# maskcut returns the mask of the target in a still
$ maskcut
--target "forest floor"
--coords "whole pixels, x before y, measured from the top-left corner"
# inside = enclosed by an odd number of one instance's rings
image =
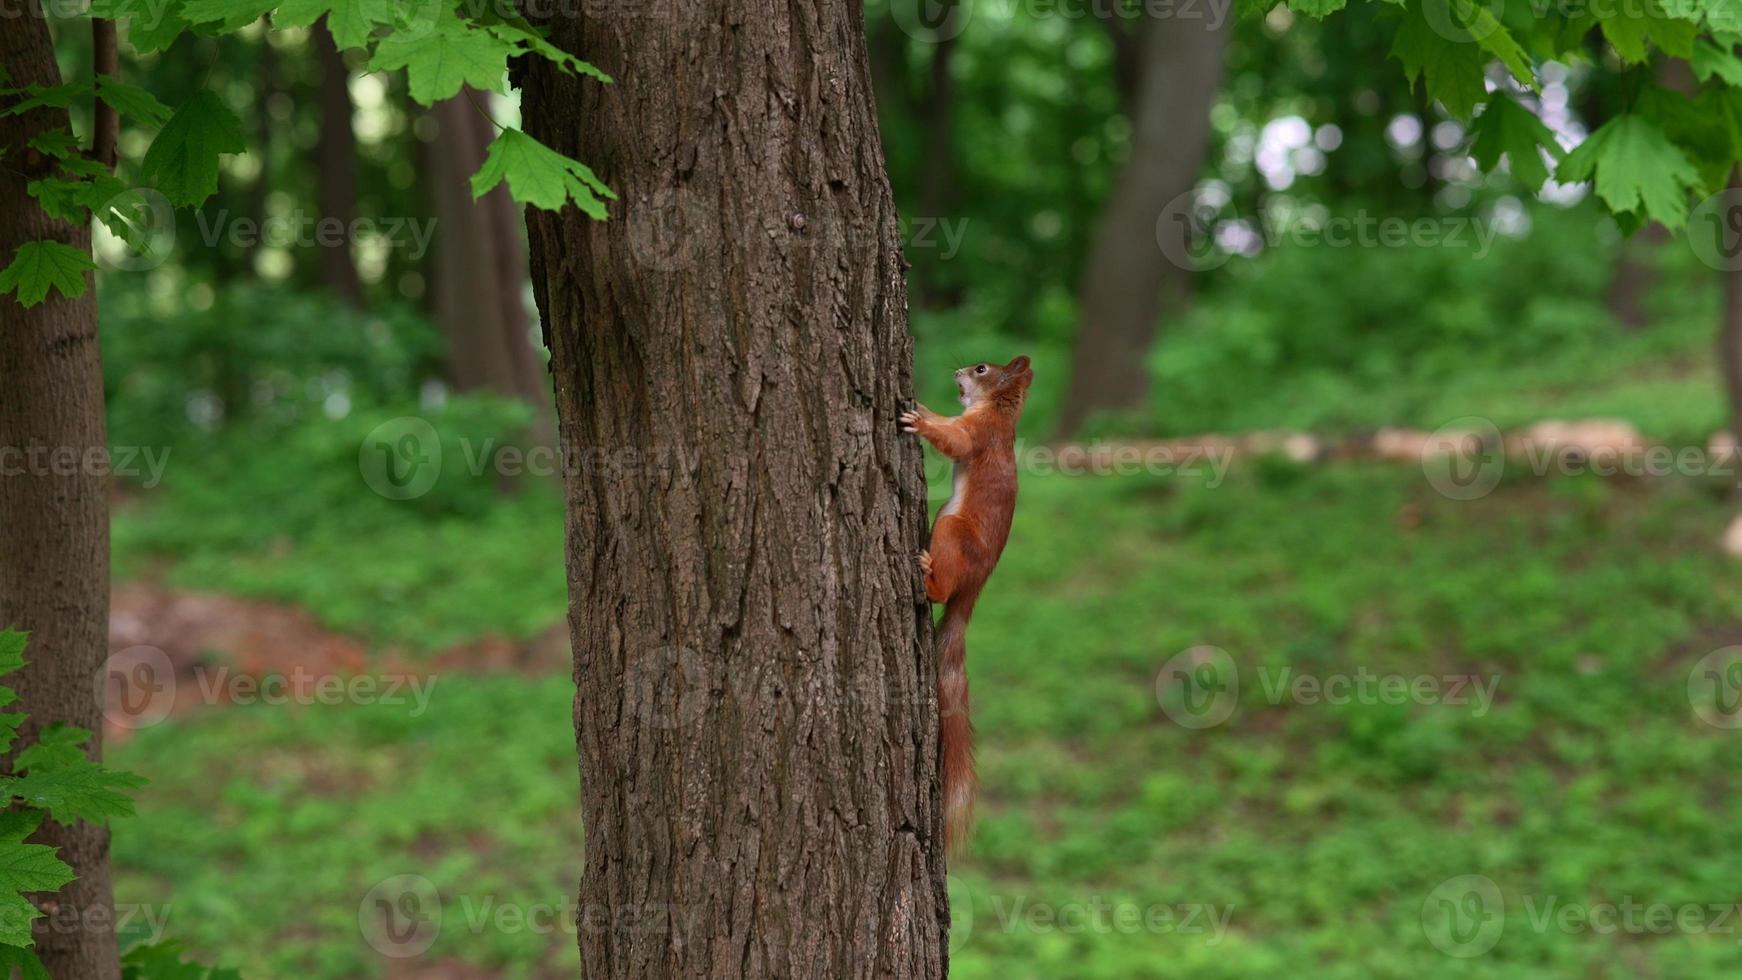
[[[1487,495],[1459,501],[1434,490],[1420,468],[1363,460],[1318,467],[1275,454],[1237,462],[1217,484],[1180,474],[1026,478],[1016,529],[970,634],[983,791],[978,837],[952,874],[956,977],[1262,977],[1310,972],[1319,977],[1721,977],[1742,971],[1737,916],[1694,930],[1601,929],[1541,912],[1622,902],[1718,910],[1742,907],[1742,745],[1689,686],[1713,655],[1742,637],[1742,567],[1715,544],[1734,512],[1726,481],[1544,475],[1510,464]],[[172,648],[178,661],[260,675],[295,668],[380,679],[405,670],[430,682],[425,695],[195,708],[115,744],[113,759],[153,780],[114,839],[120,901],[168,901],[167,932],[255,977],[572,977],[578,969],[571,909],[582,837],[562,615],[561,515],[555,494],[532,492],[500,511],[421,518],[414,534],[386,510],[373,530],[298,534],[263,557],[187,520],[179,559],[140,544],[180,520],[173,500],[127,508],[118,519],[117,638]],[[442,927],[427,952],[399,960],[370,945],[368,896],[404,874],[426,878],[439,896]],[[1469,874],[1494,882],[1503,934],[1478,956],[1449,956],[1431,939],[1433,898]],[[1224,656],[1238,680],[1222,717],[1197,715],[1175,682]]]

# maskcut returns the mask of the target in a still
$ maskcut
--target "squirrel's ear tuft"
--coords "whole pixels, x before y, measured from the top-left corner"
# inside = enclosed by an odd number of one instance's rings
[[[1008,371],[1024,371],[1029,369],[1030,360],[1026,355],[1016,357],[1006,366]]]

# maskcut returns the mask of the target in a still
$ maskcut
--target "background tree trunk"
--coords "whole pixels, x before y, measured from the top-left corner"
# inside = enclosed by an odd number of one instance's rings
[[[533,344],[524,295],[528,273],[520,210],[502,184],[475,201],[468,178],[480,168],[495,131],[480,109],[483,96],[470,89],[431,108],[439,132],[428,156],[437,222],[432,289],[433,309],[449,345],[448,364],[450,380],[459,391],[486,390],[527,401],[539,410],[541,435],[554,438],[545,366]]]
[[[94,293],[89,288],[82,298],[70,301],[53,292],[47,301],[26,311],[13,297],[0,298],[0,443],[14,472],[0,477],[0,624],[31,632],[27,667],[7,679],[29,716],[18,745],[31,744],[45,725],[60,721],[91,730],[91,756],[101,756],[101,710],[95,694],[107,651],[109,591],[107,482],[88,454],[107,450]],[[35,922],[37,951],[53,978],[114,980],[120,976],[108,863],[109,837],[106,829],[83,823],[67,827],[47,821],[32,840],[60,848],[59,855],[79,877],[58,893],[33,896],[48,917]],[[36,133],[68,126],[66,111],[39,110],[0,121],[0,263],[7,263],[24,242],[51,238],[87,251],[90,229],[52,220],[26,195],[26,181],[44,168],[24,146]],[[54,85],[61,82],[47,25],[23,0],[0,0],[0,62],[15,85]]]
[[[255,132],[249,150],[259,162],[259,169],[249,190],[248,215],[257,228],[264,228],[269,212],[275,127],[271,115],[271,104],[279,89],[276,51],[269,36],[263,36],[258,40],[257,95],[254,110]],[[249,278],[258,278],[257,265],[265,237],[262,233],[254,237],[243,250],[243,275]]]
[[[947,907],[936,761],[935,669],[929,615],[914,560],[926,519],[921,452],[894,421],[913,396],[899,230],[880,150],[859,4],[799,0],[781,7],[727,0],[719,4],[660,4],[550,21],[555,43],[596,63],[618,80],[608,87],[564,76],[538,60],[517,70],[528,129],[547,144],[585,160],[622,196],[609,223],[529,209],[535,290],[553,357],[562,445],[568,456],[568,555],[586,846],[578,939],[588,978],[943,977]]]
[[[353,127],[353,107],[348,88],[349,70],[323,18],[312,28],[311,37],[319,66],[320,125],[316,152],[317,204],[321,219],[337,219],[345,224],[344,240],[335,246],[318,246],[322,281],[337,296],[356,307],[364,307],[364,292],[351,251],[349,232],[358,215],[359,182],[356,143]]]
[[[952,219],[957,197],[954,122],[955,85],[952,65],[957,43],[957,36],[952,34],[935,41],[929,71],[928,96],[925,102],[925,137],[919,192],[921,219]],[[941,253],[917,267],[926,274],[919,279],[920,304],[928,309],[947,309],[959,306],[963,298],[962,287],[943,274]]]
[[[1742,454],[1742,269],[1719,271],[1722,284],[1722,310],[1717,348],[1727,407],[1727,425],[1734,444]],[[1742,190],[1742,169],[1732,168],[1729,185],[1730,190]],[[1737,496],[1742,496],[1742,488],[1738,488]]]
[[[1098,411],[1138,409],[1147,389],[1147,355],[1154,337],[1165,291],[1170,303],[1182,305],[1189,299],[1192,274],[1161,250],[1158,234],[1180,235],[1182,247],[1171,254],[1183,256],[1185,228],[1179,222],[1163,219],[1163,211],[1193,188],[1203,164],[1209,138],[1209,111],[1219,87],[1229,24],[1226,18],[1213,30],[1204,18],[1154,17],[1144,23],[1145,61],[1133,121],[1131,154],[1104,209],[1082,282],[1080,326],[1072,375],[1061,414],[1061,429],[1068,435]]]

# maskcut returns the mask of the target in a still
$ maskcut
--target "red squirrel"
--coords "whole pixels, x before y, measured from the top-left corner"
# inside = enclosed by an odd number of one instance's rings
[[[997,563],[1007,541],[1016,502],[1017,482],[1014,448],[1015,430],[1033,374],[1027,356],[1019,356],[1004,366],[984,363],[958,369],[954,375],[965,412],[956,418],[937,415],[921,405],[899,417],[904,431],[919,434],[953,462],[953,494],[936,518],[929,549],[917,555],[929,600],[946,604],[939,628],[938,689],[946,848],[954,852],[965,841],[971,824],[975,781],[965,665],[965,636],[974,604]]]

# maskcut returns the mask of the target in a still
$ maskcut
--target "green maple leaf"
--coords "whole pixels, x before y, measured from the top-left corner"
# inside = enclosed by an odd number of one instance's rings
[[[45,212],[62,220],[76,223],[84,220],[86,211],[94,211],[128,189],[126,182],[106,173],[82,180],[72,180],[61,178],[49,178],[28,182],[27,193],[36,200]]]
[[[111,817],[130,816],[134,813],[132,799],[124,792],[143,786],[146,781],[137,775],[109,770],[85,758],[76,761],[56,760],[67,763],[47,768],[34,768],[26,775],[12,779],[5,789],[31,806],[49,811],[57,822],[69,824],[78,819],[101,824]]]
[[[1742,32],[1742,0],[1703,0],[1702,7],[1708,27],[1715,32]]]
[[[119,113],[151,126],[160,126],[172,116],[171,110],[147,90],[121,82],[110,75],[98,75],[96,82],[96,95]]]
[[[179,14],[190,24],[203,33],[230,33],[255,22],[276,5],[277,0],[184,0]],[[208,25],[215,25],[215,29],[207,30]]]
[[[1622,4],[1606,9],[1609,16],[1599,17],[1602,33],[1625,63],[1640,64],[1649,59],[1648,40],[1666,53],[1679,58],[1690,58],[1693,53],[1693,43],[1699,29],[1695,22],[1675,16],[1660,0],[1644,0],[1639,4]]]
[[[63,161],[77,158],[83,150],[77,139],[68,130],[58,129],[41,133],[31,139],[27,145],[43,154]]]
[[[18,977],[22,980],[53,980],[33,951],[20,945],[5,944],[0,946],[0,977]]]
[[[172,940],[150,945],[140,944],[130,948],[122,958],[123,980],[241,980],[237,971],[219,968],[211,968],[195,963],[183,962],[184,950],[179,942]]]
[[[376,24],[392,24],[393,12],[389,0],[286,0],[273,14],[274,25],[282,27],[306,27],[312,25],[323,15],[327,16],[327,25],[339,49],[355,49],[365,47]]]
[[[246,144],[241,122],[214,92],[202,91],[193,96],[163,127],[147,152],[140,168],[142,176],[155,181],[157,187],[174,206],[196,206],[217,191],[219,158],[220,154],[245,152]]]
[[[1702,82],[1716,76],[1730,86],[1742,86],[1742,61],[1729,49],[1703,40],[1696,43],[1690,63],[1698,79]]]
[[[456,94],[466,85],[489,91],[500,91],[507,58],[516,53],[516,46],[484,30],[472,29],[450,11],[444,11],[427,32],[413,31],[408,34],[393,34],[381,41],[368,66],[378,70],[406,69],[411,93],[415,101],[427,106]]]
[[[1485,60],[1482,49],[1478,44],[1449,40],[1433,27],[1426,18],[1419,4],[1413,4],[1407,11],[1394,39],[1390,55],[1400,61],[1412,86],[1419,80],[1424,83],[1429,96],[1437,100],[1452,114],[1466,119],[1487,96],[1484,74]]]
[[[1346,6],[1346,0],[1289,0],[1287,6],[1294,11],[1318,19],[1322,19],[1330,14],[1342,9]]]
[[[605,219],[606,211],[602,198],[615,200],[616,196],[583,164],[556,152],[519,130],[506,129],[490,144],[482,168],[471,178],[474,197],[480,197],[506,179],[513,200],[547,210],[559,210],[569,199],[594,219]]]
[[[24,653],[29,633],[11,629],[2,629],[0,633],[0,676],[15,672],[25,665]]]
[[[1699,172],[1686,156],[1655,124],[1639,115],[1616,116],[1593,133],[1563,160],[1556,171],[1556,180],[1567,183],[1593,181],[1597,195],[1615,212],[1641,211],[1644,216],[1674,229],[1685,222],[1688,211],[1688,193],[1700,189]]]
[[[34,772],[75,767],[90,760],[83,747],[92,733],[82,728],[57,722],[47,727],[38,737],[38,741],[18,754],[13,764],[17,768]]]
[[[34,109],[47,107],[64,109],[70,106],[74,100],[92,91],[93,83],[81,81],[52,86],[31,85],[18,90],[10,90],[4,94],[26,96],[22,100],[0,111],[0,117],[18,115]]]
[[[18,302],[27,309],[43,301],[52,287],[67,298],[74,299],[83,295],[87,287],[84,272],[97,268],[87,252],[58,241],[45,240],[25,243],[19,247],[11,264],[0,272],[0,295],[15,291]]]
[[[181,14],[180,5],[172,0],[153,0],[162,5],[156,9],[144,0],[111,0],[125,12],[112,15],[112,19],[126,18],[128,42],[141,54],[165,51],[191,25]],[[106,0],[93,0],[93,16],[104,16],[95,12]]]
[[[607,83],[613,81],[610,76],[595,66],[557,47],[530,26],[509,22],[501,22],[485,27],[488,32],[502,40],[515,46],[514,54],[536,54],[550,61],[568,74],[582,74]],[[1343,0],[1335,0],[1340,7]]]
[[[1511,174],[1522,184],[1534,192],[1548,179],[1549,172],[1542,159],[1541,150],[1545,148],[1557,159],[1565,155],[1551,130],[1532,112],[1504,93],[1497,92],[1491,97],[1483,111],[1474,121],[1475,139],[1470,152],[1483,170],[1496,168],[1502,154],[1506,156]]]

